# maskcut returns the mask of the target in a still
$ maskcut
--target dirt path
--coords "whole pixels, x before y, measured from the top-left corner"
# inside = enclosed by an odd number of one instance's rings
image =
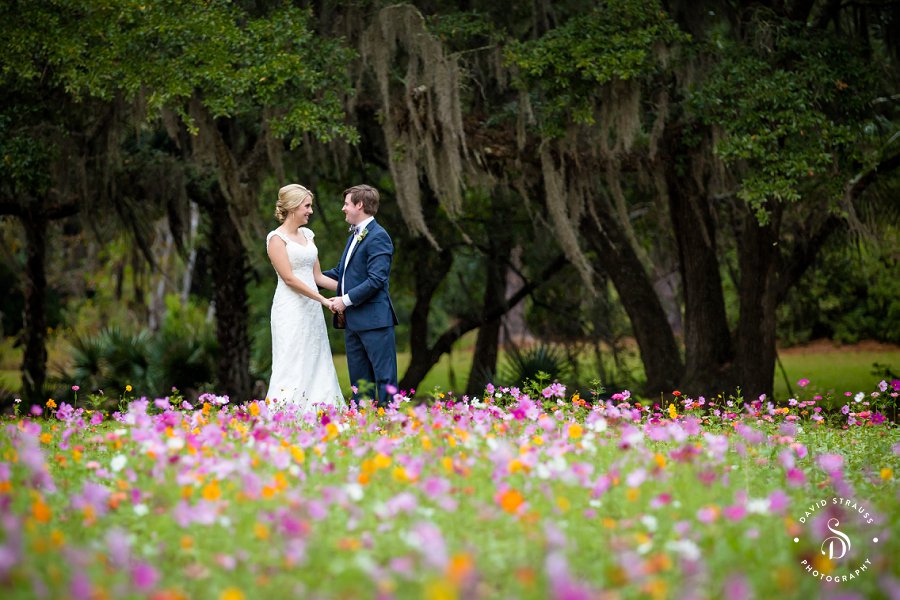
[[[900,345],[884,343],[870,340],[866,340],[853,344],[842,344],[829,340],[815,340],[806,344],[785,348],[778,348],[779,355],[799,355],[814,354],[870,352],[876,353],[883,352],[896,352],[900,351]]]

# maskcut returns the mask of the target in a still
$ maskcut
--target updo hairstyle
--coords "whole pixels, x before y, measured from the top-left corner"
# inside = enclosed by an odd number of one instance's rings
[[[282,224],[290,212],[300,206],[307,198],[313,199],[314,195],[306,188],[298,184],[288,184],[281,188],[279,191],[274,214],[275,218]]]

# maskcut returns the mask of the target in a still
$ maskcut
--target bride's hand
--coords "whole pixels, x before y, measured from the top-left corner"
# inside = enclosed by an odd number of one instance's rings
[[[324,298],[322,302],[322,305],[327,308],[333,313],[335,312],[335,309],[333,305],[333,299]]]

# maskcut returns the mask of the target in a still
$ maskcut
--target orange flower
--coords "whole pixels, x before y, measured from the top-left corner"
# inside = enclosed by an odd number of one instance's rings
[[[203,488],[202,493],[203,498],[209,501],[213,501],[218,500],[221,496],[221,491],[218,484],[218,480],[213,480]]]
[[[43,502],[42,498],[39,497],[35,499],[32,505],[32,515],[38,522],[45,523],[49,522],[52,516],[52,510]]]
[[[501,494],[499,498],[499,503],[503,510],[512,514],[515,514],[524,503],[525,501],[524,497],[516,489],[508,489]]]

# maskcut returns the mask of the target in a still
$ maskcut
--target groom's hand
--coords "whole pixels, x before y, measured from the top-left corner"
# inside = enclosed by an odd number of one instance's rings
[[[332,299],[332,310],[335,312],[342,313],[345,311],[346,307],[341,297],[338,296]]]

